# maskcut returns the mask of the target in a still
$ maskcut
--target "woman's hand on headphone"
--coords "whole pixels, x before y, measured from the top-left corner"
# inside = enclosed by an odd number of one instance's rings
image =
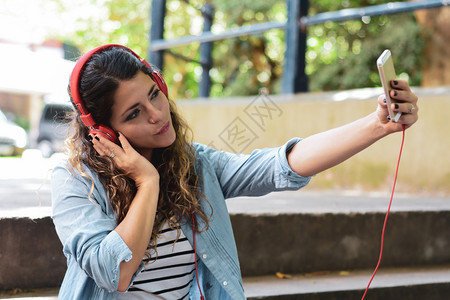
[[[119,133],[119,140],[122,146],[122,147],[101,136],[96,135],[92,141],[95,150],[102,156],[111,158],[115,165],[129,177],[134,180],[137,188],[144,184],[149,183],[159,184],[159,174],[158,172],[151,162],[139,153],[131,146],[126,137]]]

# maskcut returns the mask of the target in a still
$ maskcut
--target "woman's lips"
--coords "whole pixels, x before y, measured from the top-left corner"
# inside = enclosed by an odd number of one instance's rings
[[[167,132],[170,126],[170,121],[168,121],[160,130],[157,134],[158,135],[159,135],[163,134]]]

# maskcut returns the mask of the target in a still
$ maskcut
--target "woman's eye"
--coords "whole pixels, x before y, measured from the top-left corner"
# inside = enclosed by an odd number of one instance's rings
[[[128,115],[126,119],[127,121],[130,120],[134,119],[135,118],[139,115],[140,111],[139,109],[136,109],[134,110]]]
[[[155,99],[159,94],[160,90],[158,89],[157,89],[151,94],[150,99]]]

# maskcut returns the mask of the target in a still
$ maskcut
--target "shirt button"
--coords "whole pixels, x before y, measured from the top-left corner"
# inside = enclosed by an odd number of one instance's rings
[[[207,254],[203,254],[202,256],[204,260],[205,259],[207,258]]]
[[[225,286],[227,286],[228,282],[227,284],[227,281],[224,281],[223,284]]]

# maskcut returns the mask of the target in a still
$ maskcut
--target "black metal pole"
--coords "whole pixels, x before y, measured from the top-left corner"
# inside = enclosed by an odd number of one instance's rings
[[[164,20],[166,12],[166,0],[152,0],[151,4],[150,13],[151,26],[150,31],[150,46],[148,52],[148,59],[151,64],[155,66],[161,70],[163,69],[163,56],[164,50],[151,51],[151,47],[152,41],[163,40],[164,32]]]
[[[294,94],[300,92],[304,92],[308,91],[308,80],[305,71],[306,38],[306,27],[301,28],[300,21],[303,16],[308,16],[309,0],[287,0],[287,13],[286,36],[285,38],[286,42],[285,59],[282,80],[282,94]]]
[[[212,42],[206,42],[200,44],[200,62],[202,66],[202,73],[201,80],[199,86],[199,97],[208,98],[210,94],[211,81],[209,72],[212,66]],[[203,20],[204,18],[203,32],[210,32],[212,26],[214,14],[214,8],[212,4],[207,3],[203,6],[202,10]]]

